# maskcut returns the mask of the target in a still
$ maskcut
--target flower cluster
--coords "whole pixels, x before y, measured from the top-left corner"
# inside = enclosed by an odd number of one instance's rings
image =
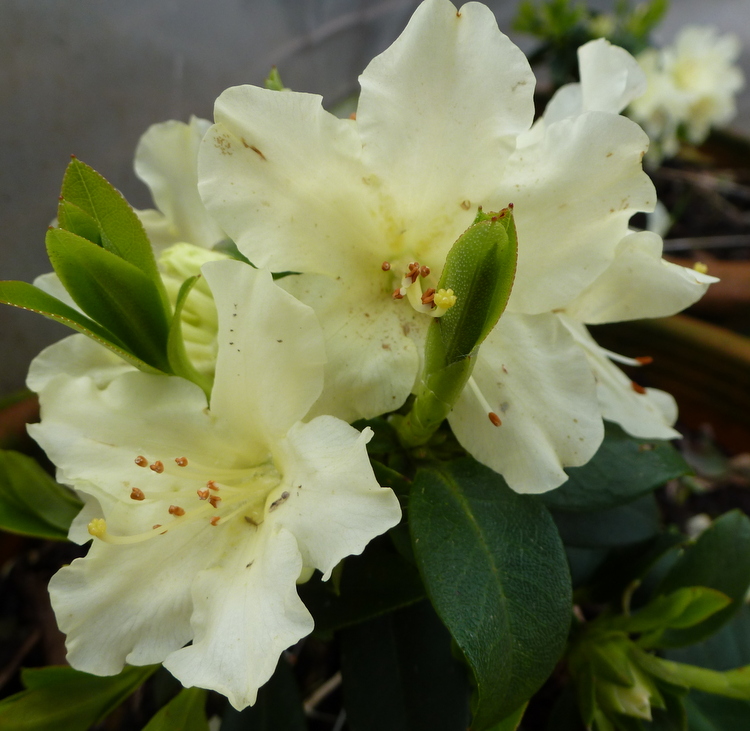
[[[680,138],[697,145],[704,142],[712,126],[726,125],[736,114],[735,95],[744,85],[743,74],[736,64],[740,50],[739,39],[731,34],[719,35],[715,28],[686,26],[680,32],[672,45],[659,50],[651,48],[638,55],[638,61],[648,80],[646,93],[634,100],[629,109],[629,115],[643,127],[654,143],[649,156],[654,161],[677,154]]]
[[[619,114],[643,90],[643,76],[631,56],[601,40],[580,50],[581,83],[564,87],[532,126],[534,77],[525,56],[499,30],[490,9],[473,2],[458,10],[447,0],[425,0],[395,43],[365,68],[356,118],[339,119],[323,110],[319,96],[245,86],[229,89],[217,100],[214,126],[200,120],[155,126],[143,137],[135,163],[159,210],[139,213],[160,260],[160,276],[174,306],[182,280],[203,272],[180,313],[188,354],[212,384],[208,403],[203,389],[185,379],[141,372],[79,334],[48,349],[32,365],[28,385],[40,394],[43,421],[31,431],[58,467],[59,480],[77,489],[86,503],[70,534],[79,543],[95,538],[87,556],[58,572],[49,589],[73,666],[97,674],[116,674],[124,665],[163,662],[184,684],[220,690],[238,709],[254,702],[258,687],[270,677],[281,651],[311,631],[313,620],[294,589],[317,569],[327,578],[337,563],[398,522],[401,511],[392,490],[378,486],[367,458],[368,429],[361,434],[346,422],[387,414],[403,407],[419,379],[428,326],[455,303],[456,295],[437,286],[450,248],[481,210],[499,211],[513,204],[518,244],[517,269],[506,311],[479,349],[472,375],[447,420],[465,451],[497,472],[518,492],[545,492],[566,481],[565,467],[586,464],[602,442],[604,418],[641,437],[673,438],[674,402],[666,394],[634,385],[611,361],[638,363],[599,348],[585,325],[672,314],[701,297],[712,278],[662,261],[660,237],[628,230],[633,213],[654,209],[656,194],[640,163],[649,143],[639,126]],[[213,249],[228,237],[253,266]],[[39,285],[60,293],[60,283],[48,276]],[[270,272],[294,272],[274,282]]]

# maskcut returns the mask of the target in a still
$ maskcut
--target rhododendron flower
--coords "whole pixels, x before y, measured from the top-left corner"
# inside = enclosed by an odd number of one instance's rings
[[[606,299],[608,320],[675,312],[701,296],[707,283],[662,266],[651,239],[631,239],[628,223],[634,212],[652,210],[657,196],[640,163],[649,141],[639,126],[618,114],[639,87],[637,64],[623,51],[601,43],[584,52],[583,86],[577,102],[558,106],[557,113],[532,128],[534,76],[523,54],[499,30],[489,8],[472,2],[457,10],[448,0],[428,0],[418,8],[403,34],[364,70],[356,119],[338,119],[323,110],[319,96],[290,92],[278,93],[250,86],[230,88],[216,102],[214,125],[205,136],[199,156],[199,188],[207,209],[253,264],[302,274],[281,280],[284,287],[316,310],[327,338],[326,386],[312,413],[333,413],[348,420],[380,414],[402,406],[420,373],[420,354],[429,321],[417,297],[401,297],[406,273],[420,272],[414,284],[434,288],[451,245],[472,222],[479,206],[495,212],[513,202],[518,240],[518,268],[507,310],[480,349],[474,373],[448,418],[455,435],[471,454],[503,475],[513,489],[524,492],[546,491],[567,480],[563,467],[584,464],[596,451],[603,437],[601,386],[575,321],[599,321],[599,299]],[[610,398],[605,416],[624,423],[638,422],[641,433],[673,434],[647,394],[635,394],[625,417]],[[631,289],[642,298],[635,316]],[[622,255],[636,267],[617,264]]]
[[[150,375],[131,368],[113,378],[95,379],[97,357],[106,368],[113,356],[95,343],[86,342],[88,368],[82,368],[81,357],[70,358],[70,340],[51,347],[32,365],[28,384],[40,394],[42,421],[29,429],[58,467],[58,480],[75,488],[86,503],[71,529],[70,538],[81,543],[94,536],[88,555],[60,571],[51,581],[50,594],[60,628],[67,634],[68,658],[73,667],[103,676],[120,672],[124,663],[138,665],[162,662],[184,684],[221,691],[238,710],[254,702],[258,688],[273,674],[280,652],[313,630],[313,619],[298,596],[294,585],[319,569],[326,580],[343,557],[361,552],[370,539],[398,523],[401,511],[392,490],[377,485],[364,447],[370,436],[329,415],[301,421],[321,392],[325,348],[314,313],[273,284],[270,275],[235,260],[206,263],[203,270],[217,303],[220,348],[209,406],[201,388],[180,378]]]
[[[628,113],[648,132],[654,144],[649,156],[656,162],[662,157],[672,156],[677,152],[681,134],[689,143],[700,144],[705,140],[712,126],[726,125],[736,114],[735,94],[744,86],[743,74],[736,64],[740,51],[739,39],[731,34],[719,35],[716,28],[708,27],[686,26],[680,32],[672,45],[659,50],[650,48],[638,55],[638,61],[646,75],[649,84],[646,93],[633,101]]]

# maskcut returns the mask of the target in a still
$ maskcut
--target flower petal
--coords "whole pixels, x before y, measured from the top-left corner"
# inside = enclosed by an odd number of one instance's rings
[[[211,405],[212,412],[249,443],[268,444],[284,436],[292,424],[304,417],[322,391],[325,356],[322,332],[313,311],[274,284],[270,272],[255,269],[242,262],[228,260],[207,263],[202,269],[216,301],[219,324],[219,348]]]
[[[653,185],[641,168],[641,158],[648,145],[648,138],[636,124],[622,117],[602,112],[590,112],[577,117],[567,118],[546,127],[543,142],[520,149],[512,156],[497,195],[501,201],[513,202],[518,239],[518,269],[507,310],[527,314],[538,314],[563,307],[607,268],[611,262],[617,245],[628,232],[628,221],[635,211],[651,210],[657,200]]]
[[[210,126],[211,122],[192,116],[189,124],[173,120],[151,126],[141,138],[135,153],[135,173],[150,189],[154,202],[164,217],[172,240],[168,243],[186,242],[209,249],[227,236],[207,212],[198,194],[197,158],[200,141]],[[150,229],[155,224],[156,239],[163,241],[163,227],[153,213],[141,217],[150,236]]]
[[[459,442],[476,459],[503,475],[510,487],[519,493],[541,493],[557,487],[568,479],[563,467],[584,465],[595,453],[603,437],[603,426],[596,397],[595,382],[584,352],[555,316],[550,314],[531,316],[513,315],[506,312],[480,348],[472,378],[477,387],[466,386],[448,419]],[[503,421],[497,428],[488,417],[490,410]]]
[[[360,554],[371,539],[397,524],[402,516],[399,502],[392,490],[379,486],[372,472],[365,445],[372,436],[371,429],[361,433],[338,419],[328,416],[320,416],[309,423],[295,425],[289,433],[284,473],[290,484],[290,498],[269,516],[268,520],[284,527],[294,534],[302,554],[305,566],[319,569],[326,581],[335,566],[346,556]]]
[[[677,408],[673,398],[667,393],[654,389],[645,389],[645,394],[635,389],[630,378],[617,367],[607,356],[606,352],[597,344],[583,324],[574,321],[561,315],[560,320],[584,349],[597,381],[597,394],[603,418],[617,423],[632,436],[644,438],[673,439],[681,436],[677,431],[671,428],[677,418]]]
[[[171,654],[163,664],[186,686],[196,686],[216,690],[227,697],[238,711],[255,702],[258,688],[272,676],[281,652],[313,630],[313,619],[297,595],[296,582],[302,569],[302,558],[293,535],[283,528],[264,525],[256,532],[246,525],[238,527],[235,548],[224,563],[198,574],[193,582],[194,612],[192,622],[194,635],[193,644]]]
[[[293,92],[276,92],[249,86],[228,88],[217,100],[215,109],[216,125],[209,130],[203,142],[199,158],[200,192],[206,206],[253,264],[279,271],[302,271],[339,275],[369,251],[377,259],[382,237],[371,221],[378,204],[360,161],[361,145],[354,121],[339,119],[323,110],[320,96]]]
[[[350,422],[360,418],[370,418],[399,408],[410,394],[418,374],[420,335],[427,325],[425,316],[417,313],[405,303],[395,302],[389,298],[382,298],[382,293],[357,290],[357,282],[339,281],[318,274],[284,277],[278,284],[314,310],[323,329],[328,360],[325,367],[325,384],[321,395],[307,417],[329,414]]]
[[[677,313],[700,299],[710,284],[719,280],[700,272],[670,263],[661,258],[663,241],[659,236],[651,232],[645,231],[626,235],[619,244],[612,264],[572,302],[564,308],[567,315],[577,320],[591,324],[667,316]]]
[[[519,133],[529,128],[533,119],[533,92],[535,80],[525,55],[499,30],[491,9],[478,3],[469,3],[458,10],[447,0],[427,0],[418,7],[403,33],[387,50],[372,60],[360,77],[361,90],[356,121],[363,143],[363,161],[381,182],[398,220],[407,221],[416,233],[431,229],[432,221],[464,213],[459,205],[466,199],[476,208],[493,189]],[[472,222],[469,216],[454,233],[453,240]]]
[[[631,102],[646,92],[647,84],[646,77],[635,58],[623,48],[612,44],[605,39],[601,38],[589,42],[580,47],[577,52],[581,82],[583,111],[602,111],[618,114]]]
[[[224,546],[212,526],[190,526],[134,545],[114,546],[95,539],[86,558],[78,559],[55,574],[48,587],[59,627],[67,636],[68,661],[77,669],[99,675],[112,675],[121,671],[124,664],[142,665],[161,662],[172,652],[183,646],[191,637],[190,618],[192,607],[189,578],[213,562]]]

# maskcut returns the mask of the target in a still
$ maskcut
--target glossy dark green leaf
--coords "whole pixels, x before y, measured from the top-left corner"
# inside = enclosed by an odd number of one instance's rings
[[[340,634],[344,699],[348,723],[353,731],[434,731],[464,731],[468,727],[470,688],[465,667],[452,656],[451,637],[427,601],[413,606],[343,630]]]
[[[94,676],[61,665],[37,669],[22,670],[22,680],[26,690],[6,698],[0,702],[0,727],[5,731],[89,731],[90,727],[104,718],[125,700],[156,670],[157,666],[127,667],[119,675],[106,677]]]
[[[286,659],[282,656],[279,661],[275,672],[270,681],[260,688],[256,703],[240,712],[228,705],[221,724],[221,731],[307,731],[307,726],[298,687],[290,666]]]
[[[651,495],[647,495],[629,504],[606,510],[583,513],[553,510],[552,515],[565,545],[582,548],[598,548],[622,546],[640,542],[654,537],[660,531],[660,515],[655,501]]]
[[[321,582],[317,576],[298,588],[300,596],[314,617],[316,635],[326,635],[332,631],[356,624],[419,601],[425,597],[425,591],[417,569],[394,550],[387,537],[383,536],[370,543],[362,555],[349,557],[345,561],[338,595],[329,582]]]
[[[60,229],[52,229],[47,232],[46,240],[48,255],[55,271],[70,295],[86,314],[110,331],[138,357],[159,370],[171,372],[166,352],[169,324],[160,294],[153,281],[139,269],[116,255],[79,236]]]
[[[608,509],[629,503],[664,484],[669,480],[690,473],[690,468],[678,452],[669,442],[637,439],[627,434],[616,424],[605,422],[605,438],[595,456],[584,466],[566,470],[570,479],[558,488],[542,495],[542,499],[549,508],[561,511],[591,511]]]
[[[57,483],[30,457],[13,451],[0,450],[0,529],[11,532],[42,538],[56,540],[66,540],[70,524],[83,505],[73,493]]]
[[[498,474],[469,458],[422,469],[416,475],[409,504],[410,524],[415,553],[427,592],[433,605],[472,669],[477,689],[473,703],[473,731],[482,731],[501,721],[523,704],[549,676],[564,646],[571,618],[571,595],[570,578],[563,548],[551,517],[537,497],[513,493]]]
[[[174,374],[191,381],[200,386],[206,395],[207,399],[210,398],[212,384],[211,380],[196,370],[189,358],[186,351],[182,331],[182,322],[181,317],[183,308],[188,296],[201,276],[194,276],[187,279],[181,286],[176,301],[168,335],[167,346],[168,357],[171,369]]]
[[[62,199],[76,206],[98,225],[102,244],[104,248],[137,268],[158,286],[161,286],[161,278],[158,272],[151,245],[142,224],[132,208],[118,191],[102,176],[87,165],[73,157],[64,175],[61,193]],[[78,229],[75,233],[86,236]],[[68,222],[64,216],[62,221]]]
[[[545,731],[585,731],[580,712],[577,705],[575,691],[572,685],[567,684],[555,702],[550,712]]]
[[[206,716],[205,707],[207,691],[197,688],[188,688],[183,690],[153,716],[143,731],[209,731],[208,722]]]
[[[106,347],[131,364],[143,371],[153,373],[163,372],[146,363],[129,350],[127,346],[115,335],[77,310],[30,284],[19,281],[0,281],[0,302],[40,314],[86,335]]]
[[[687,586],[703,586],[715,589],[725,594],[733,600],[729,606],[690,628],[669,630],[659,639],[662,647],[677,647],[699,642],[714,633],[733,617],[740,608],[750,585],[750,519],[736,509],[722,516],[703,532],[695,543],[688,546],[681,557],[664,578],[659,588],[659,593],[665,594]]]

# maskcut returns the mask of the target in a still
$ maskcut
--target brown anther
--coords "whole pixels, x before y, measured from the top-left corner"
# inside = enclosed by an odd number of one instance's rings
[[[145,499],[145,495],[141,489],[134,487],[131,492],[130,498],[134,500],[141,501]]]
[[[436,291],[435,288],[428,288],[422,296],[421,299],[422,304],[429,304],[433,303]]]
[[[469,210],[471,207],[471,202],[468,200],[463,200],[460,205],[464,210]]]
[[[199,499],[203,500],[207,500],[210,494],[208,489],[206,488],[202,488],[204,489],[198,489],[197,492]]]
[[[431,271],[429,267],[425,265],[420,267],[420,276],[425,277],[429,276],[429,275]]]
[[[512,202],[508,204],[507,208],[509,208],[511,210],[515,209],[514,208],[514,204]]]
[[[498,415],[494,412],[489,412],[488,415],[490,422],[496,427],[497,427],[501,426],[502,422]]]
[[[349,116],[349,119],[355,121],[356,121],[356,112],[352,112]]]
[[[410,263],[407,271],[406,276],[411,278],[413,284],[419,276],[420,272],[420,266],[418,262]]]
[[[640,356],[635,358],[636,361],[642,365],[648,365],[652,363],[653,363],[653,357],[649,356]]]
[[[391,269],[391,265],[388,261],[384,261],[381,265],[381,269],[384,271],[388,271]]]
[[[152,526],[152,530],[155,530],[163,526],[160,525],[162,524],[155,524]]]
[[[646,388],[637,383],[633,381],[631,381],[631,387],[636,393],[641,394],[645,394],[646,392]]]
[[[179,517],[185,514],[185,510],[182,508],[178,506],[174,505],[170,505],[168,512],[171,514]]]
[[[145,456],[139,455],[134,460],[136,465],[140,467],[145,467],[148,465],[148,461]]]
[[[158,474],[161,474],[164,470],[164,466],[162,462],[157,460],[152,464],[149,466],[151,470]]]
[[[208,481],[205,486],[211,490],[217,491],[220,489],[217,485],[214,480],[208,480]]]
[[[396,288],[398,289],[395,289],[392,295],[393,299],[398,300],[403,299],[404,296],[401,293],[400,288]]]
[[[216,509],[217,508],[220,501],[221,503],[222,498],[218,496],[213,495],[208,498],[210,505]]]
[[[179,458],[175,458],[175,462],[178,466],[183,467],[187,466],[188,465],[188,461],[186,457],[177,457]]]
[[[212,526],[216,526],[219,522],[220,520],[220,516],[213,516],[209,521]]]

